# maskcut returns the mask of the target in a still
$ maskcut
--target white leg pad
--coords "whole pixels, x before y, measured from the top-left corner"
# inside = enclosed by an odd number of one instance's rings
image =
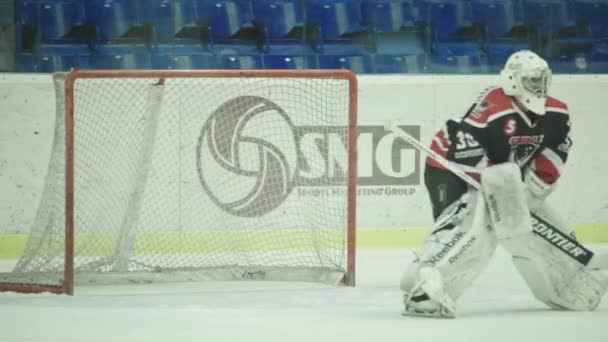
[[[532,236],[533,232],[528,208],[526,202],[525,187],[521,179],[519,167],[513,163],[505,163],[490,167],[484,170],[482,174],[482,187],[488,208],[491,224],[495,231],[498,239],[503,246],[510,252],[514,254],[526,247],[521,245],[520,238],[526,238]]]
[[[445,288],[445,285],[442,279],[441,274],[437,268],[429,267],[425,267],[420,269],[421,286],[423,291],[433,300],[438,303],[444,308],[445,308],[449,315],[454,316],[456,309],[455,304],[451,297],[447,292]]]
[[[492,225],[496,232],[499,243],[513,255],[513,262],[537,299],[553,308],[573,310],[593,310],[598,304],[608,285],[608,280],[598,272],[594,272],[575,261],[551,244],[533,233],[531,217],[528,210],[525,198],[525,191],[518,167],[510,162],[486,169],[482,175],[482,188],[488,204],[489,215]],[[552,213],[548,208],[539,213],[540,217],[557,226],[564,233],[570,232],[566,225],[558,219],[549,219],[546,215]]]
[[[401,289],[405,292],[406,302],[411,298],[423,293],[440,303],[449,311],[455,311],[453,303],[468,288],[487,265],[497,246],[496,238],[489,226],[483,197],[480,192],[472,190],[466,195],[468,212],[464,215],[458,214],[454,223],[455,227],[449,230],[433,231],[426,237],[416,259],[408,266],[401,279]],[[436,270],[440,276],[434,277],[428,269]],[[436,278],[440,280],[440,284],[433,283],[429,278]]]
[[[418,278],[419,282],[415,287],[411,289],[410,293],[406,293],[404,297],[404,307],[405,305],[404,315],[418,315],[447,318],[454,318],[456,309],[454,302],[445,289],[444,282],[438,269],[433,267],[423,267],[419,269]],[[413,298],[419,294],[427,297],[421,300],[417,300]]]
[[[540,258],[532,259],[519,256],[513,256],[513,263],[528,285],[536,299],[555,309],[582,311],[594,310],[599,304],[608,284],[607,278],[598,272],[581,267],[571,267],[572,261],[568,260],[559,261]]]

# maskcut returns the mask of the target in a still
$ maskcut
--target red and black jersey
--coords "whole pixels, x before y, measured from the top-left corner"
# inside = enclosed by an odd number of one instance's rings
[[[431,149],[454,163],[464,171],[479,180],[481,170],[490,165],[510,161],[516,162],[522,169],[531,168],[546,183],[552,184],[559,178],[561,170],[567,158],[572,142],[570,138],[570,122],[567,104],[548,96],[546,103],[546,112],[545,116],[529,115],[520,109],[511,97],[507,96],[499,86],[485,90],[462,118],[448,120],[436,134],[431,145]],[[427,157],[427,166],[443,168],[440,164]]]

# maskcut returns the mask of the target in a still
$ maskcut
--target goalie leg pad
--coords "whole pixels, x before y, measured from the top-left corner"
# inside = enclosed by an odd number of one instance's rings
[[[527,207],[524,187],[520,176],[519,169],[514,163],[506,163],[486,169],[482,175],[482,187],[488,206],[490,219],[498,238],[499,243],[513,255],[513,262],[537,299],[553,308],[573,310],[593,310],[598,304],[608,285],[604,276],[592,271],[573,259],[555,246],[541,237],[533,233],[532,220]],[[545,215],[550,214],[551,210],[545,209],[536,214],[548,223],[555,222],[560,225],[559,230],[567,234],[571,232],[558,218],[552,220]],[[534,219],[535,224],[539,223]]]
[[[608,278],[599,272],[582,267],[573,265],[571,260],[564,260],[560,263],[559,258],[554,260],[542,258],[531,259],[519,256],[513,256],[513,262],[533,293],[535,298],[552,308],[562,310],[587,311],[594,310],[599,304],[608,286]]]
[[[487,265],[496,248],[497,243],[493,231],[489,229],[483,196],[477,190],[471,190],[462,197],[458,205],[462,210],[453,211],[453,220],[446,218],[438,221],[439,225],[426,237],[416,259],[408,266],[401,279],[401,288],[405,293],[407,311],[408,299],[426,295],[449,311],[454,312],[452,303],[468,288]],[[428,268],[438,271],[439,277],[432,277]],[[429,278],[439,279],[440,284],[429,280]],[[451,229],[444,229],[448,221]]]
[[[570,243],[559,243],[559,248],[549,242],[544,238],[538,235],[534,235],[529,244],[531,250],[535,251],[536,258],[532,259],[514,256],[513,261],[517,269],[527,282],[535,297],[552,308],[559,309],[583,311],[596,309],[608,287],[608,274],[602,273],[605,269],[601,267],[602,256],[596,254],[585,268],[581,262],[589,257],[589,250],[577,248],[570,249],[566,248]],[[541,221],[541,225],[549,225],[575,240],[573,230],[549,205],[545,205],[534,213],[539,219],[532,219],[533,226]],[[540,227],[541,234],[545,234],[542,230],[547,227]],[[556,234],[553,238],[558,238]],[[579,262],[575,261],[575,257]]]
[[[422,267],[419,272],[419,283],[408,294],[404,296],[404,302],[405,310],[404,315],[418,315],[439,317],[446,318],[454,318],[456,309],[454,302],[445,289],[443,280],[441,279],[441,275],[438,269],[430,267]],[[417,292],[423,294],[414,297]]]
[[[522,237],[528,237],[532,235],[532,229],[529,212],[526,202],[525,188],[521,178],[519,167],[513,163],[505,163],[486,168],[482,174],[482,188],[488,208],[491,223],[496,233],[498,239],[507,250],[513,254],[518,253],[523,247],[518,242],[513,243],[512,240]]]

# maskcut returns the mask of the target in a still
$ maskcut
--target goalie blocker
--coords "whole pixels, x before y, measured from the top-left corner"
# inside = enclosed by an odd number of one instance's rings
[[[515,164],[506,163],[483,170],[481,191],[472,188],[456,202],[445,210],[432,231],[425,240],[419,255],[402,276],[401,287],[405,294],[405,314],[419,314],[450,317],[455,316],[455,308],[453,304],[470,285],[486,266],[498,243],[513,255],[513,262],[538,300],[555,309],[578,310],[592,310],[596,308],[608,286],[608,277],[597,269],[585,266],[593,254],[567,236],[571,233],[546,204],[534,214],[537,218],[532,220],[525,199],[525,187],[521,180],[519,168]],[[440,273],[429,277],[428,267]]]

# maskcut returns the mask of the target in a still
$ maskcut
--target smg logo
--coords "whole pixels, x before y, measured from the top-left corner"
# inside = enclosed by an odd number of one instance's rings
[[[392,132],[386,132],[382,126],[357,126],[357,185],[362,186],[401,185],[418,185],[420,177],[419,152]],[[298,168],[295,179],[296,183],[302,186],[323,186],[343,184],[348,168],[347,127],[343,126],[301,126],[295,128],[298,145]],[[402,127],[419,139],[420,126],[407,126]]]
[[[223,210],[235,216],[257,217],[272,211],[284,202],[295,187],[312,187],[345,186],[349,167],[347,146],[348,130],[346,125],[295,126],[291,117],[298,113],[288,113],[271,100],[255,96],[240,96],[223,103],[209,117],[202,128],[197,143],[196,167],[202,187],[212,201]],[[359,126],[357,140],[357,169],[359,186],[418,185],[420,177],[420,162],[419,153],[403,140],[379,126]],[[405,126],[406,130],[419,139],[420,126]]]

